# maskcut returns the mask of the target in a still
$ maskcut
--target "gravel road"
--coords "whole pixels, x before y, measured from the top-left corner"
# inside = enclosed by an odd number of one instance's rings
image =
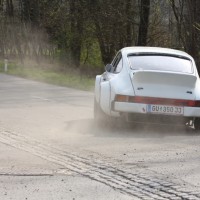
[[[93,92],[86,92],[37,82],[11,76],[0,74],[0,193],[0,199],[35,199],[49,200],[72,199],[82,200],[86,199],[127,200],[131,199],[162,200],[166,199],[176,200],[180,199],[196,200],[200,199],[200,134],[185,131],[180,128],[147,126],[127,127],[117,127],[112,129],[96,128],[93,121]]]

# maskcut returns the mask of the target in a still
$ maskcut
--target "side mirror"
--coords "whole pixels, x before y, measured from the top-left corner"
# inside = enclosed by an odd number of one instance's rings
[[[112,68],[112,65],[111,64],[107,64],[105,67],[105,70],[108,72],[110,72]]]

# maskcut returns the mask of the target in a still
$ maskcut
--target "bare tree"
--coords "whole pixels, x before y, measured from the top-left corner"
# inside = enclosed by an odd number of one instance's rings
[[[177,25],[177,31],[183,47],[186,52],[193,56],[196,61],[199,70],[200,72],[200,61],[199,57],[200,45],[200,1],[198,0],[170,0],[173,11],[176,19]]]
[[[124,0],[115,1],[109,0],[110,1],[104,0],[91,0],[90,5],[90,10],[91,16],[95,26],[96,38],[97,36],[101,52],[102,60],[104,64],[111,62],[114,55],[120,48],[131,45],[135,43],[134,38],[135,40],[135,21],[136,11],[135,4],[136,4],[134,0],[128,0],[124,1]]]

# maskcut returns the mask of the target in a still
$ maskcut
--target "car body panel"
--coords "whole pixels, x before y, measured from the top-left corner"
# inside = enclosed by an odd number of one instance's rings
[[[133,72],[132,82],[133,80],[133,85],[135,89],[135,95],[138,96],[148,96],[170,98],[192,99],[195,99],[195,96],[194,91],[196,83],[197,77],[193,75],[187,74],[182,74],[166,72],[152,71],[138,71],[134,73]]]
[[[101,75],[97,75],[96,77],[95,84],[95,101],[99,103],[100,95],[100,87],[101,79]]]
[[[107,114],[110,115],[110,85],[109,81],[102,81],[100,91],[100,106],[103,111]]]

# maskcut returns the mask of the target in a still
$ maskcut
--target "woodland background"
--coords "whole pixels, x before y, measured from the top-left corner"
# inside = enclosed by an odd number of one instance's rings
[[[194,57],[200,72],[200,60],[199,56],[200,50],[200,0],[0,0],[0,59],[17,60],[23,64],[26,59],[33,60],[39,64],[44,61],[51,63],[59,63],[64,69],[68,67],[93,71],[97,69],[102,70],[104,65],[111,62],[112,58],[119,49],[128,46],[153,46],[166,47],[184,50]]]

